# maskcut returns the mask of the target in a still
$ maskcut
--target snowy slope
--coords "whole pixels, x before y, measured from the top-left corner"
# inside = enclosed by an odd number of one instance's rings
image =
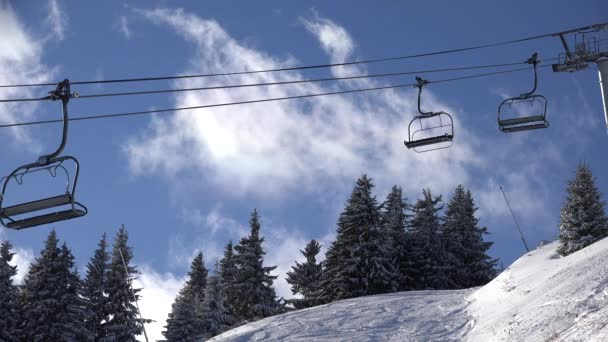
[[[472,302],[468,309],[473,319],[473,328],[470,334],[470,341],[608,341],[608,239],[605,239],[564,258],[556,254],[557,242],[540,247],[521,258],[490,283],[477,291],[469,298]]]
[[[216,337],[212,341],[379,341],[459,341],[469,329],[467,316],[464,312],[466,305],[466,297],[471,294],[471,290],[459,291],[425,291],[409,292],[372,296],[346,300],[272,317],[234,329]]]
[[[213,341],[469,341],[608,341],[608,238],[567,257],[559,257],[555,252],[558,243],[552,243],[538,248],[522,257],[490,283],[482,288],[458,291],[430,291],[408,292],[352,299],[272,317],[237,328],[216,337]]]

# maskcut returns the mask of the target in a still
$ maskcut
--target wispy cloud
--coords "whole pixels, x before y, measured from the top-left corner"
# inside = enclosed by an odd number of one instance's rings
[[[43,43],[30,36],[17,16],[9,2],[0,2],[0,32],[11,39],[0,39],[0,83],[5,84],[36,83],[42,83],[49,82],[55,71],[42,63],[41,58],[43,51]],[[16,103],[0,103],[0,123],[5,124],[21,121],[27,121],[33,118],[38,104]],[[0,136],[7,132],[11,133],[13,142],[22,149],[26,147],[30,152],[39,153],[41,148],[39,144],[33,139],[25,128],[13,128],[1,131]],[[0,99],[27,97],[32,97],[36,95],[31,89],[23,88],[3,88],[0,92]]]
[[[452,188],[453,179],[467,179],[466,167],[478,162],[473,149],[473,139],[465,140],[470,134],[457,124],[461,138],[450,152],[420,155],[405,150],[403,142],[415,103],[414,92],[388,91],[379,93],[319,98],[308,101],[279,102],[228,108],[203,109],[152,120],[147,130],[129,141],[125,149],[133,174],[160,172],[173,182],[179,182],[177,174],[204,175],[206,180],[228,194],[254,194],[260,196],[280,196],[292,190],[315,191],[328,187],[350,186],[353,180],[363,172],[371,173],[382,188],[398,183],[415,186],[432,185],[438,192]],[[269,69],[294,65],[293,59],[282,60],[246,46],[233,38],[215,20],[206,20],[180,10],[157,9],[135,11],[152,22],[169,26],[199,50],[184,73],[198,73],[211,70],[250,70]],[[360,83],[343,82],[337,85],[303,84],[297,85],[209,91],[204,93],[184,93],[175,98],[176,107],[323,92],[356,86]],[[329,20],[317,17],[302,20],[306,28],[317,37],[331,60],[341,60],[352,54],[355,45],[345,29]],[[291,72],[245,75],[215,79],[192,79],[175,82],[175,87],[198,87],[221,83],[243,83],[272,82],[305,78],[304,74]],[[432,92],[428,95],[429,105],[442,109],[448,108],[432,96]],[[368,85],[384,84],[366,81]],[[450,174],[441,171],[449,168]]]
[[[125,16],[121,16],[119,20],[118,28],[120,32],[124,35],[124,37],[128,40],[132,38],[132,32],[129,26],[128,18]]]
[[[45,20],[45,22],[50,28],[53,35],[56,39],[61,40],[65,39],[65,32],[68,25],[68,17],[64,11],[61,8],[57,0],[49,0],[48,5],[48,15]]]

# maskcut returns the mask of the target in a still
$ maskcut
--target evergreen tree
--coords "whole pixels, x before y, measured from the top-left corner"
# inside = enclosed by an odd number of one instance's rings
[[[486,253],[493,243],[484,241],[484,235],[488,235],[486,227],[478,227],[479,220],[475,216],[476,209],[471,192],[466,191],[462,185],[458,185],[449,203],[445,212],[443,230],[445,246],[448,253],[450,266],[449,273],[451,288],[467,288],[484,285],[496,276],[495,267],[498,260],[493,260]]]
[[[413,207],[413,218],[410,223],[410,228],[407,235],[410,242],[407,258],[407,273],[411,275],[412,283],[405,285],[409,288],[417,290],[434,289],[443,289],[450,288],[448,267],[449,268],[448,258],[442,238],[440,221],[438,212],[441,210],[441,196],[433,197],[431,193],[430,189],[423,189],[423,199],[418,199],[416,203]]]
[[[406,272],[407,268],[406,250],[407,252],[406,226],[408,217],[406,214],[407,205],[403,196],[401,188],[394,185],[382,207],[383,209],[381,214],[382,226],[391,243],[391,249],[386,251],[393,263],[395,270],[395,280],[398,284],[398,290],[401,291],[409,290],[405,284],[411,283],[411,280]]]
[[[372,194],[373,184],[371,179],[364,174],[357,182],[343,212],[339,217],[336,240],[332,244],[327,252],[322,287],[322,298],[324,302],[378,293],[392,292],[396,290],[395,276],[396,272],[390,254],[392,249],[385,234],[379,229],[380,223],[380,211],[376,199]]]
[[[276,299],[275,289],[272,287],[273,281],[278,277],[270,275],[270,272],[276,268],[276,266],[267,267],[263,266],[263,259],[265,252],[262,247],[263,239],[259,234],[260,226],[258,213],[255,209],[251,215],[250,222],[251,232],[249,236],[241,239],[238,245],[234,247],[237,253],[235,256],[235,263],[237,267],[237,271],[233,288],[239,299],[235,303],[235,313],[238,318],[242,320],[254,320],[265,317],[271,316],[278,313],[279,308]]]
[[[141,289],[132,288],[132,281],[140,273],[135,267],[130,265],[133,254],[132,248],[127,245],[128,239],[128,234],[125,227],[121,226],[115,237],[107,275],[108,301],[108,312],[110,319],[102,325],[102,329],[107,335],[101,341],[116,341],[127,342],[136,341],[135,336],[142,334],[143,330],[142,324],[139,319],[139,313],[137,309],[135,301],[140,298],[139,293]],[[151,320],[142,320],[147,324]],[[125,272],[125,265],[126,264],[127,272]]]
[[[66,304],[68,312],[66,316],[69,322],[66,326],[69,330],[69,336],[75,336],[73,340],[80,341],[93,341],[95,336],[88,328],[87,323],[92,321],[94,317],[94,313],[91,309],[90,301],[83,297],[83,283],[80,277],[78,270],[75,266],[75,258],[65,242],[60,249],[60,262],[64,265],[59,269],[61,278],[65,283],[65,291],[62,298],[62,302]]]
[[[291,285],[293,294],[300,294],[303,298],[290,299],[287,303],[292,303],[296,309],[311,307],[320,304],[318,297],[320,293],[320,284],[322,276],[322,264],[316,262],[316,257],[320,251],[321,245],[315,240],[311,240],[305,247],[304,251],[300,251],[306,259],[305,263],[301,264],[296,261],[296,265],[292,267],[292,271],[287,273],[286,281]]]
[[[218,267],[216,265],[216,274],[210,277],[205,292],[205,298],[202,307],[202,312],[204,331],[203,338],[207,339],[217,335],[229,329],[235,322],[230,309],[226,306],[225,295],[223,288],[221,274],[217,271]]]
[[[205,295],[205,288],[207,284],[207,278],[208,272],[204,265],[203,254],[199,252],[196,257],[193,259],[186,283],[181,290],[172,306],[172,310],[169,314],[167,321],[166,330],[162,332],[168,342],[179,341],[199,341],[203,332],[202,305]]]
[[[85,303],[79,295],[81,288],[80,280],[77,272],[74,268],[74,258],[65,244],[60,248],[54,229],[49,235],[40,256],[31,266],[25,278],[20,296],[20,300],[23,312],[23,331],[22,340],[33,341],[88,341],[94,339],[86,327],[86,321],[91,316]]]
[[[230,241],[225,248],[223,257],[220,261],[220,275],[222,279],[222,282],[226,299],[226,304],[232,312],[234,312],[238,302],[238,294],[235,287],[236,279],[237,269],[232,241]]]
[[[561,211],[560,236],[560,245],[557,251],[562,255],[568,255],[581,249],[607,236],[608,234],[608,220],[605,214],[605,204],[601,199],[601,195],[595,184],[595,180],[590,169],[585,164],[581,164],[577,167],[575,178],[569,181],[567,190],[568,194],[566,202]]]
[[[19,329],[19,325],[21,318],[17,301],[18,297],[17,287],[13,284],[12,279],[17,273],[17,267],[10,264],[15,253],[11,252],[12,246],[10,242],[4,241],[0,246],[0,341],[4,341],[8,342],[19,341],[19,337],[21,333]]]
[[[108,265],[109,259],[107,248],[107,243],[106,234],[104,233],[93,256],[87,266],[86,277],[84,281],[83,292],[83,296],[89,301],[91,309],[93,313],[93,320],[88,323],[89,329],[95,336],[97,342],[107,334],[102,330],[103,324],[107,322],[109,318],[107,310],[108,299],[107,280]]]

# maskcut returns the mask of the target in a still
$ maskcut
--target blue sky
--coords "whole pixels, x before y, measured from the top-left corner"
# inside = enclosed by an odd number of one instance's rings
[[[415,111],[415,90],[407,89],[297,101],[222,108],[134,118],[72,123],[66,154],[77,156],[82,166],[78,197],[91,211],[85,218],[52,225],[73,250],[83,270],[103,231],[112,236],[121,223],[128,227],[136,261],[143,271],[144,314],[162,320],[195,252],[203,250],[209,268],[229,239],[236,241],[246,232],[249,213],[255,207],[261,212],[269,264],[279,264],[279,275],[288,270],[306,241],[314,237],[328,245],[334,234],[336,220],[357,177],[365,172],[375,180],[378,199],[382,201],[393,183],[402,186],[411,204],[425,186],[447,198],[459,182],[473,191],[482,224],[487,225],[495,244],[490,253],[508,265],[524,252],[498,187],[504,186],[531,246],[556,237],[566,183],[580,160],[590,165],[604,194],[608,186],[608,163],[605,158],[606,135],[597,73],[593,68],[573,74],[556,74],[548,68],[540,72],[538,92],[549,98],[547,130],[505,135],[496,127],[496,108],[505,95],[517,95],[530,89],[532,74],[520,73],[433,85],[425,93],[425,106],[452,112],[457,122],[455,147],[434,153],[416,154],[403,147],[407,126]],[[234,1],[208,2],[167,1],[85,2],[56,0],[0,2],[0,83],[100,79],[262,69],[404,55],[502,41],[605,22],[608,4],[600,0],[582,1],[573,11],[570,1],[519,1],[501,2],[471,1],[454,6],[448,1],[403,2],[383,1],[238,2]],[[141,84],[72,86],[82,94],[128,90],[279,81],[287,79],[401,71],[524,61],[535,51],[542,58],[555,58],[562,50],[557,37],[514,45],[443,56],[323,70]],[[391,79],[368,80],[165,95],[73,100],[69,107],[73,116],[206,104],[413,82],[413,75]],[[41,152],[54,148],[59,138],[59,124],[15,130],[1,129],[1,173],[35,160]],[[58,118],[58,105],[54,103],[0,105],[0,122]],[[16,232],[3,230],[0,235],[17,245],[23,266],[37,254],[51,226]],[[0,90],[0,97],[44,96],[50,89]],[[425,76],[430,80],[462,75],[450,73]],[[282,296],[290,293],[282,279],[276,286]]]

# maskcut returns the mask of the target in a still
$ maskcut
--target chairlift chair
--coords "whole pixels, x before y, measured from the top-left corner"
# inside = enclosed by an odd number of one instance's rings
[[[509,98],[501,102],[498,108],[498,126],[501,131],[507,133],[530,130],[540,129],[549,127],[549,123],[546,119],[547,99],[543,96],[538,94],[534,94],[537,88],[538,79],[537,74],[538,54],[534,53],[526,62],[532,64],[534,71],[534,87],[530,92],[524,93],[517,97]],[[530,108],[535,111],[531,113],[527,113],[523,116],[515,117],[505,117],[512,113],[514,107],[525,111]]]
[[[452,116],[448,113],[442,111],[438,112],[423,112],[421,109],[421,98],[422,88],[429,82],[421,78],[416,77],[417,84],[414,86],[418,88],[418,109],[419,115],[415,116],[408,126],[408,135],[409,141],[404,141],[405,146],[409,149],[413,149],[418,153],[447,148],[453,146],[454,129]]]
[[[87,208],[75,200],[75,195],[79,174],[79,162],[72,156],[60,156],[67,142],[68,126],[68,114],[67,105],[70,97],[78,97],[78,93],[70,94],[70,82],[66,79],[58,84],[56,90],[51,92],[47,98],[54,101],[62,100],[63,127],[61,143],[55,152],[40,157],[36,162],[24,165],[17,168],[7,176],[1,179],[2,189],[0,196],[0,222],[4,227],[18,230],[65,220],[81,217],[87,214]],[[26,175],[36,172],[48,171],[52,177],[56,178],[58,169],[64,172],[67,179],[67,186],[64,194],[18,204],[6,206],[6,196],[9,183],[13,180],[20,186],[23,182]],[[75,163],[75,172],[72,180],[68,171],[64,165],[67,161]]]

